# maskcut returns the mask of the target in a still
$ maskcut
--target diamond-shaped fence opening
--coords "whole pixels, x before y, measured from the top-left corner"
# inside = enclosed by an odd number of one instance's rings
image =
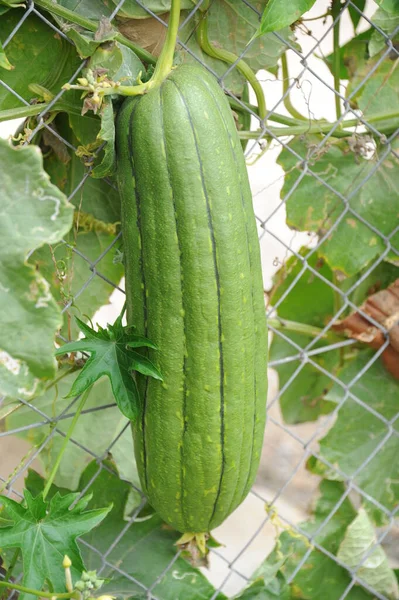
[[[272,342],[268,422],[258,479],[249,496],[215,534],[226,545],[210,549],[210,568],[202,570],[214,586],[191,598],[230,598],[251,582],[256,568],[269,556],[269,562],[257,572],[266,579],[283,569],[286,585],[294,584],[297,598],[343,600],[347,598],[398,598],[398,592],[370,575],[370,558],[383,547],[391,567],[399,566],[396,512],[398,479],[393,466],[398,457],[398,389],[393,378],[381,402],[375,396],[390,346],[390,331],[376,313],[364,308],[365,289],[377,289],[387,263],[393,271],[399,256],[397,203],[387,195],[385,206],[373,202],[378,189],[399,189],[393,170],[397,152],[397,132],[369,109],[391,84],[397,99],[398,50],[395,41],[398,28],[386,30],[381,18],[373,18],[373,2],[346,0],[332,19],[297,21],[294,34],[289,29],[268,34],[269,53],[278,52],[273,63],[263,65],[254,56],[254,41],[244,40],[232,64],[206,60],[196,40],[196,30],[205,12],[221,9],[222,2],[213,0],[204,11],[204,0],[182,13],[178,43],[178,61],[197,61],[213,73],[236,108],[249,112],[252,132],[245,149],[251,181],[265,277]],[[76,233],[51,250],[54,270],[62,289],[62,312],[68,318],[59,338],[77,337],[72,318],[80,301],[89,312],[91,303],[102,307],[96,318],[105,322],[118,314],[124,302],[122,270],[117,270],[122,241],[118,226],[100,229],[96,245],[87,248],[78,241],[84,213],[83,190],[93,184],[93,161],[101,145],[67,188],[67,197],[78,210]],[[2,399],[0,492],[18,500],[30,468],[46,471],[61,447],[80,400],[62,398],[56,384],[54,399],[43,402]],[[81,541],[82,552],[99,574],[114,579],[121,595],[159,600],[173,597],[165,592],[168,582],[196,576],[181,570],[181,553],[170,543],[168,560],[156,561],[159,570],[149,573],[133,570],[135,555],[125,556],[126,540],[143,517],[146,501],[135,473],[126,469],[120,473],[130,499],[129,510],[114,531],[101,540],[86,538]],[[117,410],[112,394],[106,390],[100,404],[88,402],[68,443],[67,460],[60,465],[60,474],[76,490],[82,465],[95,465],[79,496],[94,490],[100,478],[114,475],[108,458],[117,460],[132,449],[129,423]],[[337,84],[320,59],[331,53],[333,39],[340,27],[349,41],[353,36],[348,14],[361,32],[371,28],[380,50],[348,85]],[[81,141],[67,139],[48,116],[70,93],[60,87],[40,112],[23,97],[24,93],[0,79],[0,88],[35,117],[34,127],[23,138],[26,145],[46,132],[75,154]],[[380,526],[377,533],[353,558],[333,540],[342,520],[362,505]],[[52,18],[42,2],[29,1],[2,43],[5,52],[33,17],[70,45],[68,18]],[[251,95],[249,103],[236,91],[241,60],[257,64],[257,76],[266,94],[266,117],[260,118]],[[336,335],[337,323],[355,311],[384,342],[359,356],[359,340]],[[243,17],[256,26],[262,15],[263,4],[237,0],[224,6],[226,23],[239,27]],[[304,331],[290,313],[306,313],[306,289],[311,289],[330,307],[321,327],[310,314]],[[309,505],[322,479],[328,497],[309,520]],[[326,573],[325,585],[335,587],[332,594],[315,588],[311,575],[316,569]],[[168,21],[138,0],[134,2],[165,29]],[[67,81],[72,85],[88,65],[88,59],[77,62]],[[131,0],[121,0],[107,17],[116,25],[119,11]],[[329,2],[317,1],[312,18],[328,10]],[[288,116],[292,102],[302,108],[302,119]],[[106,177],[104,194],[117,194],[115,183]],[[154,534],[153,545],[142,550],[157,555],[159,541]],[[355,68],[343,54],[343,65],[348,69]],[[317,315],[319,308],[314,302],[310,307]],[[96,437],[86,435],[92,429],[99,433]],[[390,535],[397,544],[386,545]],[[18,460],[9,454],[17,449]],[[327,97],[331,108],[323,107]]]

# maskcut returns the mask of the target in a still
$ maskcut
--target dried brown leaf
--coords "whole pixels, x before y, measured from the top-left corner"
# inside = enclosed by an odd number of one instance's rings
[[[120,31],[123,35],[149,52],[158,58],[164,43],[166,35],[166,28],[163,23],[152,17],[147,19],[130,19],[119,22],[118,27]],[[168,22],[169,13],[159,15],[163,21]]]
[[[360,311],[378,323],[388,331],[389,335],[389,346],[383,351],[382,358],[384,364],[387,369],[395,378],[399,379],[399,279],[398,279],[387,288],[369,296],[365,302],[360,306]],[[355,312],[332,326],[335,331],[343,332],[347,336],[366,344],[375,349],[380,348],[385,342],[385,336],[383,331],[359,312]]]

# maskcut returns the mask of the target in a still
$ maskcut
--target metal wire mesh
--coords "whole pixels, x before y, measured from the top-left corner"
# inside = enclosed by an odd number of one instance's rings
[[[302,529],[278,507],[280,520],[309,541],[308,549],[298,561],[289,581],[293,581],[315,548],[345,569],[350,577],[350,582],[338,600],[344,600],[357,583],[381,600],[390,600],[362,579],[359,570],[378,544],[382,543],[395,523],[396,509],[390,510],[358,485],[356,478],[398,432],[395,426],[399,413],[389,420],[357,396],[353,388],[378,359],[389,344],[389,333],[382,325],[365,313],[351,299],[353,291],[372,273],[390,252],[399,255],[399,250],[391,241],[399,229],[393,222],[391,233],[383,233],[352,207],[351,201],[358,192],[376,173],[385,159],[393,152],[397,156],[393,145],[397,132],[388,137],[380,131],[352,106],[352,100],[388,55],[399,54],[392,41],[396,32],[388,36],[360,10],[356,3],[347,0],[336,19],[340,19],[349,6],[385,38],[386,50],[348,97],[340,94],[309,64],[309,59],[318,50],[323,39],[332,33],[334,23],[327,27],[321,39],[316,39],[313,48],[306,54],[302,54],[298,47],[277,33],[272,35],[299,57],[303,69],[288,86],[285,92],[268,112],[267,117],[261,121],[255,112],[250,111],[260,131],[258,138],[248,144],[247,155],[258,149],[265,137],[292,154],[300,167],[297,178],[279,204],[267,217],[257,215],[261,245],[272,237],[284,247],[288,256],[296,257],[301,266],[298,273],[279,300],[268,311],[270,316],[274,316],[289,294],[295,294],[295,287],[305,273],[310,273],[340,296],[340,306],[323,330],[303,348],[281,330],[270,326],[273,335],[285,340],[292,348],[292,355],[270,362],[270,368],[294,361],[297,366],[292,375],[268,403],[269,412],[306,365],[310,365],[342,390],[342,398],[330,414],[315,425],[311,434],[304,438],[274,413],[269,415],[268,424],[272,424],[302,448],[300,459],[273,496],[264,497],[256,488],[250,493],[269,506],[275,506],[311,455],[345,482],[345,492],[327,517],[311,535]],[[298,82],[309,74],[329,89],[332,98],[339,95],[343,110],[340,117],[318,143],[309,148],[305,157],[297,153],[289,143],[288,138],[278,137],[270,126],[270,117],[297,86]],[[375,234],[384,245],[384,250],[345,293],[310,263],[312,258],[347,216],[352,216]],[[384,152],[358,181],[346,195],[335,189],[333,184],[317,172],[314,167],[334,132],[349,117],[356,120],[358,129],[365,125],[384,145]],[[334,222],[304,254],[297,251],[273,230],[272,219],[284,213],[286,202],[306,177],[312,177],[335,198],[341,209]],[[368,550],[355,569],[346,565],[317,541],[317,537],[328,524],[342,504],[353,492],[383,513],[389,524],[380,535],[375,545]],[[343,406],[352,401],[369,413],[383,425],[385,433],[364,461],[349,475],[319,453],[317,442],[333,423]],[[359,312],[385,336],[385,343],[351,381],[345,382],[314,359],[321,355],[352,345],[353,340],[345,340],[318,347],[318,343],[348,308]],[[21,496],[14,488],[15,483],[26,474],[28,468],[55,437],[65,435],[59,425],[75,415],[76,397],[61,412],[50,416],[25,399],[20,401],[35,415],[35,422],[0,434],[0,438],[49,425],[49,433],[42,442],[7,479],[0,478],[10,495]],[[163,600],[157,594],[157,586],[179,557],[179,552],[149,586],[136,579],[112,561],[112,552],[135,521],[145,501],[140,489],[131,484],[143,499],[105,553],[91,547],[101,560],[100,574],[105,568],[125,577],[146,593],[148,599]],[[245,540],[235,556],[226,558],[226,554],[215,548],[210,551],[226,564],[227,574],[210,600],[225,589],[229,579],[234,575],[239,577],[243,586],[249,579],[248,574],[240,569],[240,560],[248,551],[272,516],[268,511],[253,533]],[[122,288],[116,285],[101,272],[101,260],[113,249],[118,237],[93,261],[72,245],[66,244],[87,263],[87,280],[63,308],[64,312],[69,310],[73,302],[99,277],[123,294]],[[97,462],[98,469],[81,494],[87,492],[101,473],[108,468],[104,461],[129,425],[126,421],[100,455],[71,436],[70,442]],[[41,10],[30,0],[22,17],[3,45],[5,49],[29,15],[34,14],[71,44],[63,31],[43,15]],[[47,129],[62,140],[73,152],[77,149],[45,122],[45,115],[66,92],[61,90],[37,117],[37,127],[29,134],[28,144],[41,129]],[[223,76],[217,76],[221,86],[231,95],[225,83],[227,77],[249,50],[249,45],[234,64],[227,67]],[[80,182],[70,194],[68,200],[72,199],[86,183],[92,171],[89,166]],[[115,404],[109,402],[82,412],[86,414],[115,409]],[[200,1],[189,13],[181,25],[181,29],[191,22],[200,6]],[[4,82],[0,80],[0,84],[17,97],[22,106],[29,104]],[[166,27],[166,23],[138,0],[138,4]],[[73,83],[86,64],[84,59],[69,81]],[[185,39],[179,39],[180,46],[187,52],[193,55]],[[241,0],[261,18],[261,13],[248,0]],[[110,16],[112,21],[126,0],[121,1]],[[236,96],[236,101],[249,110]]]

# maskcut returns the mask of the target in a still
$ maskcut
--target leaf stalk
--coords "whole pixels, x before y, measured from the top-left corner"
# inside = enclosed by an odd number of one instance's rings
[[[197,31],[197,40],[202,50],[211,57],[221,60],[230,64],[235,64],[236,68],[245,78],[251,86],[256,96],[258,107],[258,116],[263,121],[267,115],[266,103],[263,89],[254,72],[244,60],[240,59],[233,53],[224,49],[217,48],[209,41],[208,32],[208,27],[207,12],[209,8],[209,0],[207,0],[205,4],[201,9],[201,19]]]
[[[60,599],[73,598],[79,600],[80,595],[77,591],[72,592],[58,593],[41,591],[32,589],[21,585],[0,580],[0,587],[8,589],[13,589],[22,593],[31,594],[41,598],[47,598],[51,599],[55,598]]]
[[[85,391],[81,398],[79,403],[78,408],[73,418],[69,428],[65,436],[64,441],[59,452],[43,491],[43,500],[45,500],[49,492],[55,477],[69,441],[72,435],[81,413],[83,409],[92,388],[92,387]]]
[[[332,0],[331,13],[334,22],[333,31],[333,66],[334,80],[335,98],[336,116],[337,120],[341,117],[340,90],[340,47],[339,43],[340,33],[340,22],[341,0]]]

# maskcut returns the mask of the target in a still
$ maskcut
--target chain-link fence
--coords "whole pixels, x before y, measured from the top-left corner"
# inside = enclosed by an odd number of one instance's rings
[[[268,400],[269,413],[265,441],[271,428],[277,433],[272,441],[283,446],[288,441],[290,471],[284,470],[274,489],[256,485],[251,494],[263,506],[276,507],[280,526],[307,540],[307,550],[298,556],[287,582],[294,582],[315,549],[343,568],[350,576],[338,600],[347,598],[358,583],[374,597],[384,600],[390,599],[362,576],[362,567],[378,545],[388,538],[395,527],[396,508],[388,507],[362,486],[359,476],[398,434],[396,425],[399,412],[386,418],[359,393],[359,383],[376,363],[390,344],[389,332],[377,317],[373,317],[356,302],[354,294],[388,256],[399,256],[399,249],[393,241],[399,229],[399,225],[392,221],[390,230],[382,231],[351,202],[363,187],[376,176],[384,163],[392,156],[399,158],[394,142],[398,132],[380,131],[375,121],[368,122],[365,111],[358,110],[353,101],[387,58],[391,60],[392,68],[385,81],[392,75],[399,54],[393,41],[396,30],[389,35],[359,8],[360,3],[347,0],[331,24],[324,24],[322,35],[313,39],[311,49],[304,54],[295,42],[277,32],[272,34],[278,43],[287,47],[297,58],[302,69],[285,84],[283,92],[273,106],[268,102],[267,116],[263,120],[241,100],[230,92],[226,79],[251,49],[250,43],[232,65],[227,65],[223,76],[215,74],[221,85],[252,118],[252,129],[258,133],[246,146],[247,158],[262,155],[264,143],[273,149],[283,148],[293,162],[289,188],[275,207],[267,209],[267,189],[263,185],[257,195],[256,209],[261,198],[266,208],[256,214],[262,250],[274,239],[280,246],[282,255],[295,261],[296,271],[274,305],[267,309],[272,321],[270,330],[274,337],[285,341],[292,351],[279,358],[271,357],[270,369],[293,363],[295,367],[278,390],[273,388]],[[352,87],[349,94],[340,93],[314,66],[310,58],[319,52],[323,41],[332,37],[336,21],[344,19],[349,8],[384,38],[385,48],[374,63]],[[291,94],[303,94],[301,84],[308,77],[326,89],[333,99],[339,98],[340,116],[333,124],[325,122],[315,130],[305,127],[303,137],[321,131],[323,135],[309,143],[303,153],[290,143],[290,136],[281,137],[269,120]],[[348,565],[318,541],[345,501],[354,494],[383,515],[387,524],[379,530],[378,537],[355,564]],[[314,260],[343,222],[361,223],[383,247],[344,291],[335,279],[325,276]],[[347,403],[354,403],[381,424],[378,443],[371,444],[369,453],[348,473],[319,451],[318,441],[329,429]],[[305,346],[298,343],[278,324],[279,309],[288,297],[297,294],[296,285],[309,275],[331,289],[338,301],[329,320]],[[298,525],[298,520],[287,507],[287,491],[311,458],[345,484],[344,492],[312,533]],[[274,226],[277,218],[284,222],[287,203],[303,182],[312,179],[334,200],[334,219],[326,219],[328,226],[311,237],[306,250],[300,250],[295,243],[295,236],[280,235]],[[285,422],[277,408],[280,399],[309,365],[317,373],[321,373],[340,394],[333,410],[304,427]],[[366,174],[359,166],[359,175],[347,194],[336,188],[328,170],[317,169],[318,162],[328,150],[329,144],[349,119],[354,137],[369,132],[384,150],[377,155],[371,142]],[[319,359],[357,344],[356,340],[347,338],[320,344],[342,317],[353,310],[362,316],[383,335],[384,341],[353,376],[342,378]],[[73,419],[77,398],[52,414],[21,398],[20,402],[34,415],[28,424],[0,432],[1,439],[40,428],[49,432],[38,445],[24,457],[13,473],[3,473],[4,492],[17,498],[23,497],[16,488],[38,456],[45,452],[55,437],[65,437],[65,431],[60,425]],[[209,600],[216,598],[219,592],[229,590],[229,581],[235,579],[235,589],[245,587],[252,573],[240,568],[244,557],[256,546],[259,564],[268,554],[257,544],[264,534],[266,524],[276,519],[273,511],[268,509],[253,528],[251,523],[235,545],[211,549],[211,572],[216,559],[220,573],[215,592]],[[98,572],[126,578],[150,599],[163,600],[156,592],[167,573],[173,571],[179,552],[149,585],[128,573],[113,558],[113,553],[136,520],[145,500],[137,486],[131,484],[142,500],[105,552],[92,547],[101,564]],[[105,256],[115,252],[120,234],[93,260],[72,244],[67,246],[87,264],[87,279],[65,305],[62,311],[66,313],[97,277],[115,288],[122,299],[125,292],[102,272],[101,263]],[[98,468],[85,486],[82,495],[91,489],[98,477],[109,469],[106,460],[130,426],[126,420],[100,454],[72,436],[69,443],[97,462]],[[47,104],[45,110],[37,116],[37,124],[26,139],[27,144],[43,129],[49,130],[73,152],[77,149],[47,122],[46,116],[67,92],[61,89]],[[70,44],[70,38],[33,1],[29,1],[22,17],[3,44],[4,50],[29,16],[34,14]],[[191,22],[193,31],[201,1],[186,16],[181,25],[180,47],[200,61],[188,44],[187,27]],[[67,200],[73,200],[90,178],[92,169],[88,166],[84,175]],[[116,409],[113,401],[84,410],[83,415]],[[0,79],[0,84],[24,106],[30,104]],[[138,0],[138,4],[165,27],[167,23]],[[69,81],[73,84],[87,63],[83,60]],[[241,1],[260,18],[261,10],[246,0]],[[126,0],[121,0],[110,16],[112,22]],[[261,475],[269,459],[265,450],[260,471]],[[352,250],[350,239],[346,239],[349,254]],[[266,475],[274,468],[267,464]],[[373,95],[381,93],[377,87]],[[321,589],[319,598],[325,597]]]

